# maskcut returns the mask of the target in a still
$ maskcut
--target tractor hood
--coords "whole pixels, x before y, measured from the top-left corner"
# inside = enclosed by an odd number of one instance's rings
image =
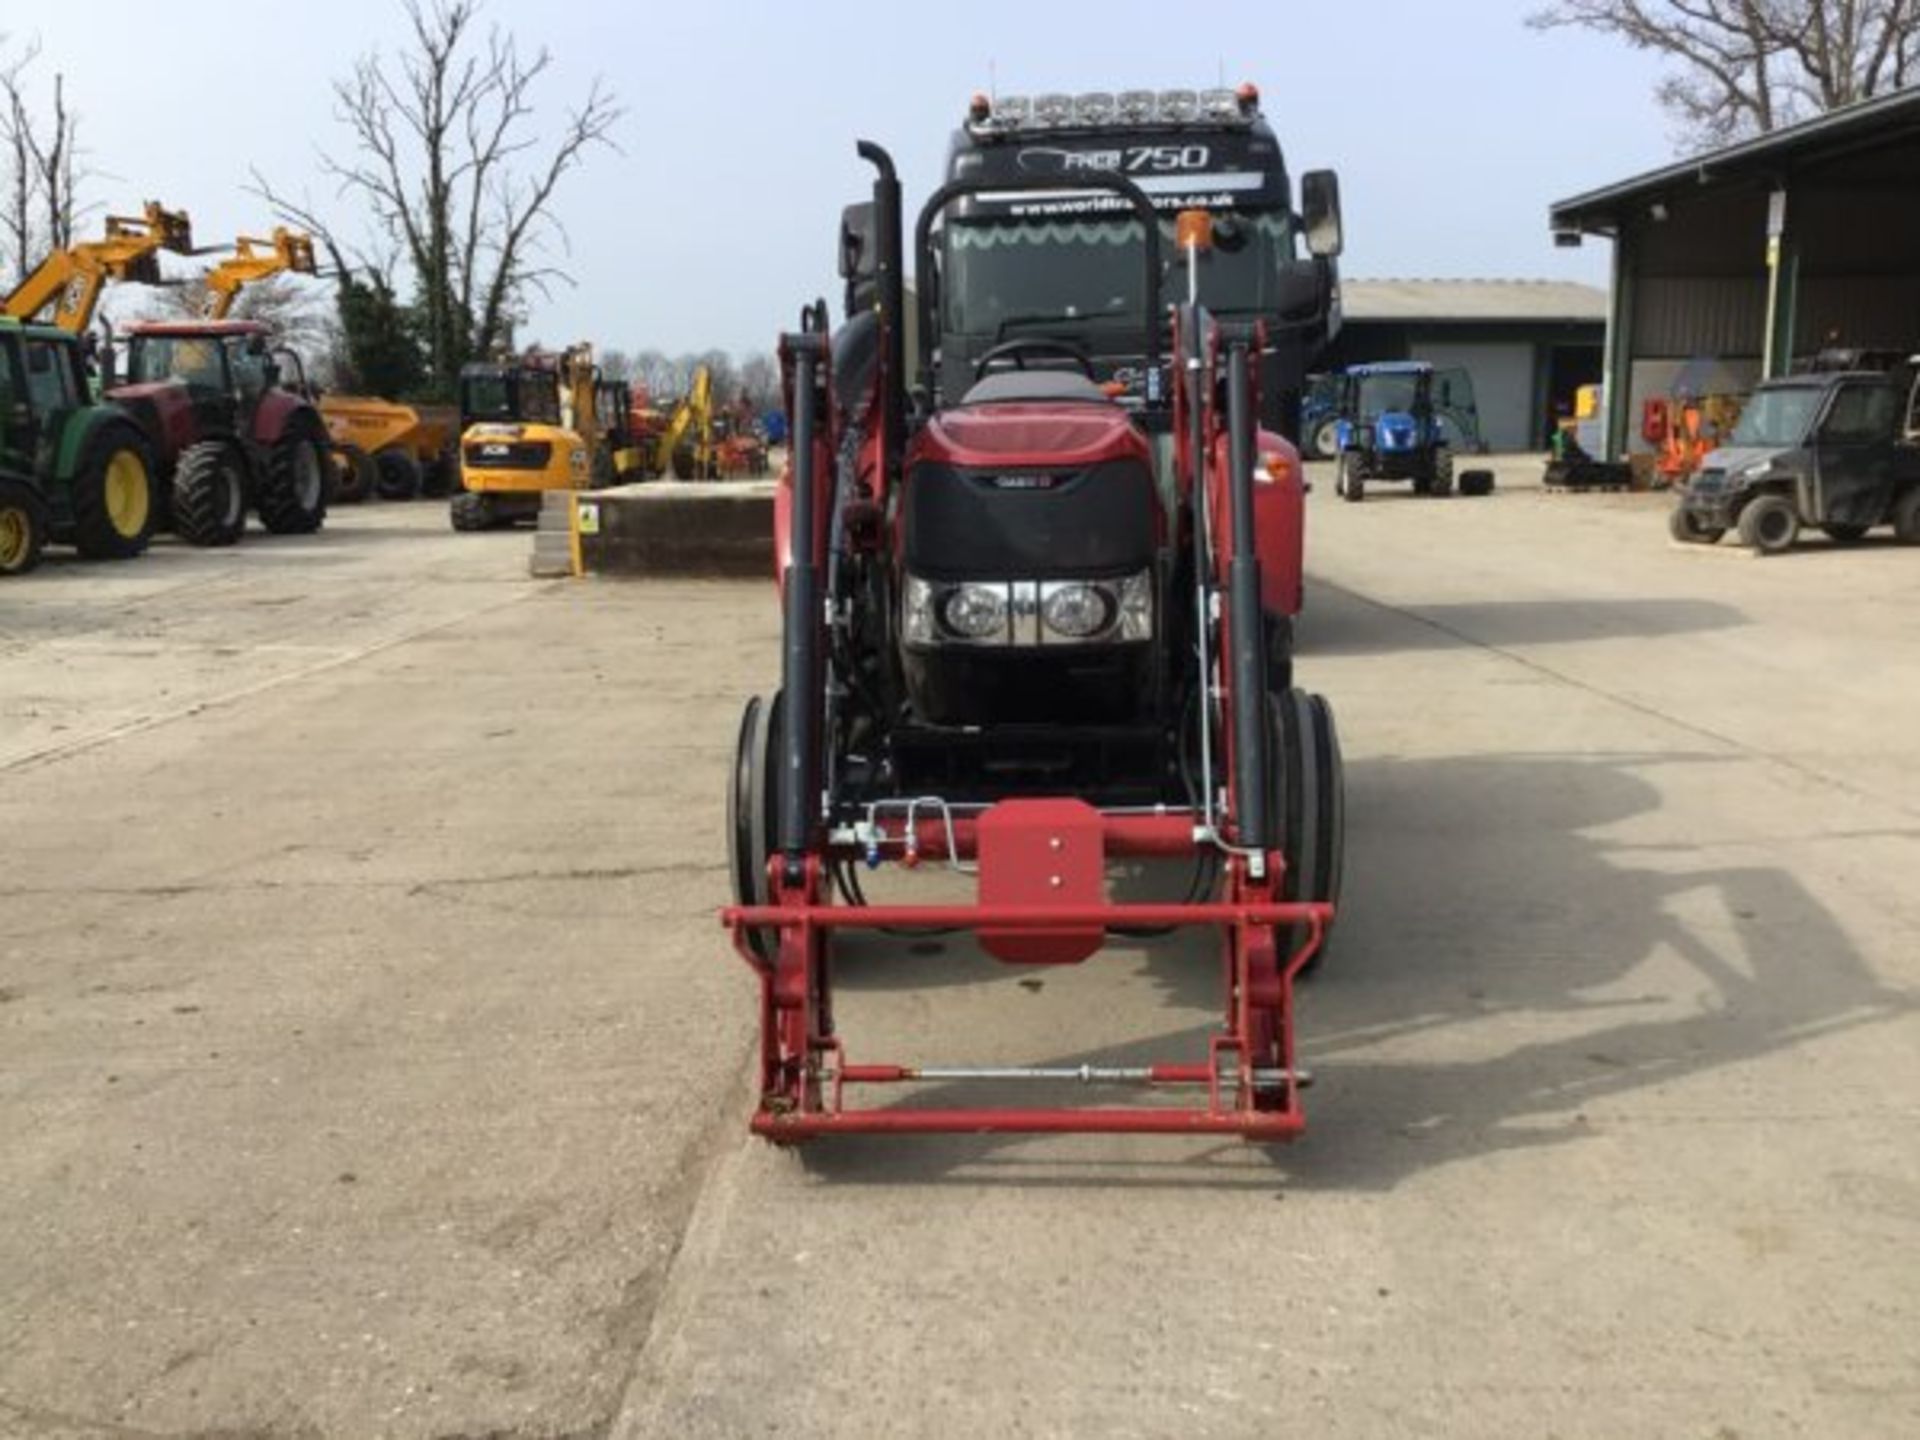
[[[935,415],[915,438],[907,455],[908,466],[928,462],[969,469],[1048,470],[1078,470],[1103,461],[1133,459],[1150,465],[1149,443],[1121,407],[1108,403],[1035,401],[966,405]]]
[[[1405,413],[1387,413],[1379,417],[1375,424],[1378,449],[1385,451],[1402,451],[1414,449],[1418,443],[1419,427],[1413,416]]]
[[[1760,446],[1723,447],[1710,452],[1703,460],[1696,480],[1711,478],[1709,485],[1724,485],[1730,478],[1741,477],[1744,472],[1764,465],[1773,466],[1793,453],[1792,449]],[[1736,483],[1745,483],[1744,479],[1736,479]]]

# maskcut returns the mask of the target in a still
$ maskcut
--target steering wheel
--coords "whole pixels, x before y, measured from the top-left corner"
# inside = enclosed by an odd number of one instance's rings
[[[1083,347],[1065,340],[1044,336],[1015,337],[994,345],[978,357],[974,366],[975,379],[981,379],[991,367],[1011,362],[1014,368],[1023,371],[1027,369],[1026,359],[1028,355],[1049,356],[1074,362],[1090,381],[1096,378],[1091,356]]]

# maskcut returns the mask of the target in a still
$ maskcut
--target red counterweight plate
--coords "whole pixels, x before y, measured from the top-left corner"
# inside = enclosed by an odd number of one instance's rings
[[[979,900],[983,912],[1016,921],[1021,908],[1105,903],[1105,868],[1103,822],[1098,810],[1075,799],[1005,800],[987,810],[979,820]],[[1083,961],[1101,948],[1105,936],[1101,927],[1024,929],[983,925],[978,933],[983,949],[1002,961],[1024,964],[1068,964]]]

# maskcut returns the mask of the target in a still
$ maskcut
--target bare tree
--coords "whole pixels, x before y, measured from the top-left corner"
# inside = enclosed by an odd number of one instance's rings
[[[35,41],[0,68],[0,161],[8,167],[0,186],[0,237],[5,241],[15,282],[26,277],[43,253],[71,246],[77,212],[76,191],[79,180],[77,139],[78,115],[68,107],[63,74],[56,72],[52,79],[50,110],[38,112],[29,95],[29,73],[41,53]]]
[[[1658,84],[1657,100],[1678,123],[1682,145],[1711,146],[1778,128],[1817,113],[1906,86],[1920,75],[1920,0],[1557,0],[1528,19],[1535,29],[1578,28],[1622,38],[1632,47],[1666,57],[1677,67]]]
[[[690,382],[690,367],[656,349],[648,349],[639,352],[633,359],[633,381],[648,392],[650,399],[657,404],[684,394]]]
[[[630,381],[634,376],[634,364],[632,358],[626,351],[616,348],[610,348],[600,353],[598,360],[599,367],[605,379],[618,382]]]
[[[781,401],[781,374],[777,363],[772,355],[762,352],[748,355],[741,363],[739,369],[739,383],[742,396],[755,412],[762,413],[778,407]]]
[[[322,156],[323,167],[344,193],[362,199],[412,270],[433,381],[448,388],[464,358],[493,351],[524,319],[525,296],[567,276],[546,258],[552,242],[566,239],[551,207],[559,183],[593,148],[608,144],[622,110],[598,79],[543,152],[531,129],[537,83],[551,65],[547,50],[523,57],[513,37],[497,27],[478,35],[479,0],[405,0],[411,31],[408,47],[393,58],[371,51],[334,88],[337,116],[353,138],[347,158]],[[282,216],[318,234],[343,269],[349,255],[308,203],[295,203],[256,174],[256,189]]]
[[[325,297],[325,291],[311,282],[281,274],[246,285],[235,298],[227,317],[263,322],[277,341],[305,355],[322,355],[334,347],[337,326]],[[180,284],[169,284],[152,292],[154,299],[148,310],[154,317],[199,319],[209,312],[210,291],[202,278]]]

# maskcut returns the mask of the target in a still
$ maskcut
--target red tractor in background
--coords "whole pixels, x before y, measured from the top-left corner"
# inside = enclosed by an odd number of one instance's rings
[[[304,534],[320,530],[326,514],[327,432],[296,353],[270,344],[268,327],[256,321],[223,321],[140,324],[129,328],[126,381],[108,390],[105,398],[136,418],[152,447],[161,479],[162,522],[188,542],[203,546],[231,545],[242,537],[249,508],[271,534]]]
[[[913,388],[906,373],[900,186],[888,154],[864,141],[858,151],[878,171],[871,204],[850,208],[840,241],[849,321],[831,335],[823,302],[780,345],[792,454],[776,495],[776,549],[783,632],[781,688],[745,706],[727,804],[734,901],[722,918],[760,981],[762,1036],[756,1133],[782,1144],[843,1132],[1167,1132],[1288,1140],[1304,1127],[1293,1033],[1293,979],[1323,954],[1340,888],[1344,823],[1340,748],[1327,702],[1291,686],[1291,622],[1301,603],[1303,485],[1298,451],[1258,423],[1265,324],[1214,319],[1199,301],[1209,216],[1182,212],[1177,234],[1188,265],[1188,304],[1162,308],[1162,219],[1147,191],[1121,173],[951,180],[930,197],[915,228],[923,360]],[[1219,937],[1226,1014],[1204,1052],[1153,1064],[1014,1068],[858,1063],[834,1023],[831,952],[843,932],[946,926],[974,933],[988,955],[1019,967],[1081,963],[1117,934],[1198,927]],[[1085,348],[1058,334],[1015,334],[959,366],[937,354],[943,286],[960,283],[936,258],[937,227],[984,192],[1057,195],[1065,188],[1107,206],[1141,267],[1132,316],[1101,315],[1141,362],[1103,382]],[[1180,1107],[1149,1103],[1103,1108],[866,1108],[848,1102],[855,1089],[928,1081],[1068,1081],[1184,1088],[1204,1098]],[[1309,255],[1279,267],[1282,308],[1325,330],[1339,245],[1338,192],[1330,174],[1302,191]],[[953,867],[978,883],[971,904],[869,904],[859,873],[888,865]],[[1117,903],[1108,892],[1107,862],[1147,856],[1191,866],[1187,898],[1170,904]]]

